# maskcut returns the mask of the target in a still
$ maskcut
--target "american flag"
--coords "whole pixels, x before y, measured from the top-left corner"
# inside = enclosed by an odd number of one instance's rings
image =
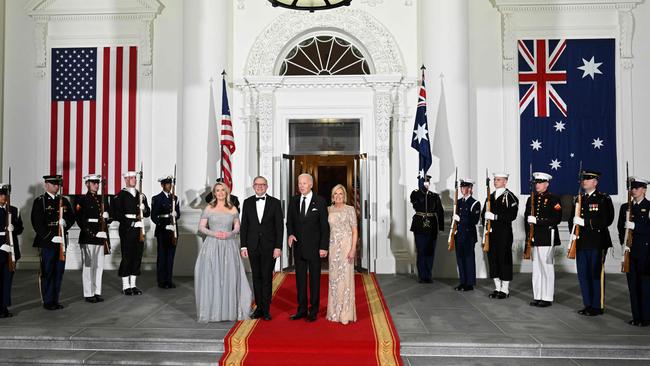
[[[221,137],[221,167],[224,183],[228,186],[229,190],[232,190],[232,173],[231,156],[236,150],[233,131],[230,114],[230,109],[229,109],[225,77],[222,78],[222,113],[220,133]]]
[[[534,171],[546,172],[552,175],[550,190],[558,194],[576,194],[578,187],[578,171],[581,160],[585,169],[602,172],[598,189],[611,194],[617,194],[615,57],[616,44],[614,39],[537,39],[518,41],[519,55],[520,131],[520,172],[527,177],[531,163]],[[528,194],[530,187],[526,179],[521,180],[521,193]]]
[[[415,121],[414,122],[413,135],[411,147],[418,151],[419,157],[419,162],[418,179],[419,185],[423,183],[425,178],[432,163],[432,156],[429,137],[427,116],[426,93],[424,75],[424,69],[422,72],[422,82],[419,91],[417,108]]]
[[[69,195],[82,194],[84,190],[82,177],[90,173],[101,173],[107,180],[107,193],[115,195],[121,188],[123,171],[136,169],[137,135],[136,107],[137,89],[137,46],[120,46],[116,47],[52,48],[50,145],[50,174],[63,174],[64,181],[63,194]]]

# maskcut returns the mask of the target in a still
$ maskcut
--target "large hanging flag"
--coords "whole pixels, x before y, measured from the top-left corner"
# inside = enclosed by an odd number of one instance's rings
[[[610,194],[617,194],[616,132],[615,39],[562,39],[558,40],[539,39],[518,41],[520,136],[520,170],[522,178],[528,176],[530,163],[534,170],[553,174],[552,189],[557,194],[575,194],[577,190],[579,165],[582,160],[584,169],[600,171],[602,175],[599,182],[599,189]],[[529,181],[521,179],[521,193],[529,193]]]
[[[426,93],[424,75],[424,65],[422,68],[422,81],[419,90],[418,101],[413,131],[413,136],[411,146],[418,151],[419,155],[418,184],[421,185],[432,163],[432,157],[429,137],[427,117]]]
[[[225,183],[232,192],[232,171],[231,158],[236,149],[235,144],[233,131],[227,94],[227,87],[225,79],[225,71],[222,75],[222,113],[220,133],[221,138],[220,142],[221,148],[221,173]]]
[[[82,194],[84,190],[82,177],[90,173],[101,173],[107,180],[107,193],[114,194],[121,189],[123,171],[136,169],[137,135],[136,107],[137,95],[137,46],[121,47],[52,48],[50,143],[50,174],[63,174],[64,179],[63,194]]]

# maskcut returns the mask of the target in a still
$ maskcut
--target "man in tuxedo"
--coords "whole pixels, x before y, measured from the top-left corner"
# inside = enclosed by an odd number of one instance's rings
[[[294,248],[293,252],[296,274],[298,308],[296,313],[290,316],[290,320],[305,318],[310,322],[316,321],[319,304],[320,278],[321,267],[320,258],[326,258],[329,244],[329,231],[328,215],[325,198],[313,193],[313,177],[308,174],[301,174],[298,178],[298,187],[300,194],[293,197],[288,207],[287,220],[288,246]],[[311,296],[311,307],[308,313],[307,279],[309,271],[309,284]]]
[[[266,193],[268,186],[266,178],[259,176],[253,180],[253,188],[256,194],[244,200],[240,231],[241,245],[241,254],[243,258],[249,258],[251,266],[255,301],[257,306],[250,318],[255,319],[262,318],[266,320],[271,320],[270,307],[272,292],[272,278],[275,261],[281,254],[282,241],[284,233],[283,221],[283,215],[280,201]]]

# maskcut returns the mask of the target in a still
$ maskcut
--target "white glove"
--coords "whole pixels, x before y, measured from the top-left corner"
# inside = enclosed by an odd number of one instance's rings
[[[488,220],[494,220],[496,219],[496,215],[491,212],[487,211],[489,212],[485,212],[485,219]]]
[[[11,246],[7,245],[8,244],[4,244],[0,246],[0,250],[9,253],[11,252]]]
[[[537,220],[535,216],[528,216],[527,218],[527,222],[530,224],[537,224]]]
[[[134,221],[133,227],[136,228],[143,228],[144,226],[143,227],[143,222],[141,221],[136,221],[135,223]]]
[[[626,221],[625,224],[625,229],[627,229],[634,230],[635,228],[635,223],[630,221]]]
[[[166,225],[165,228],[167,230],[174,232],[176,231],[176,229],[175,225]]]
[[[576,216],[575,216],[573,220],[573,223],[576,225],[580,226],[584,226],[584,222],[585,223],[583,218]]]
[[[63,238],[60,236],[54,236],[51,241],[51,242],[56,243],[63,243]]]
[[[577,237],[573,234],[570,235],[570,240],[571,242],[577,240]]]
[[[629,252],[630,252],[631,248],[626,245],[623,245],[623,249],[624,253]]]
[[[174,218],[178,218],[178,213],[176,212],[172,212],[172,214],[171,214]]]
[[[62,218],[58,221],[59,225],[66,227],[64,226],[66,226],[66,222],[65,219]]]
[[[108,212],[104,211],[102,215],[102,216],[104,219],[108,219],[109,217],[109,216]]]
[[[459,222],[460,220],[460,216],[456,214],[455,214],[452,216],[453,220],[454,221]]]
[[[14,231],[14,227],[13,224],[9,224],[7,227],[7,231],[12,232]]]
[[[139,206],[140,210],[144,210],[145,208],[144,202],[143,204],[140,204]]]
[[[95,235],[97,237],[95,238],[107,239],[107,235],[106,232],[100,231]]]

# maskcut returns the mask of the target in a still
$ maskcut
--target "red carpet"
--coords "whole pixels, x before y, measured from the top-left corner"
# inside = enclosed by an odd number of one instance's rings
[[[249,320],[237,322],[229,332],[224,341],[225,351],[220,361],[220,365],[234,366],[241,365],[304,365],[312,366],[325,365],[403,365],[399,353],[399,339],[381,292],[373,275],[356,274],[355,279],[357,322],[344,325],[326,320],[328,274],[321,275],[320,311],[316,322],[310,323],[303,320],[291,321],[288,316],[296,311],[296,298],[295,275],[280,273],[274,277],[273,285],[274,293],[271,307],[272,321]]]

